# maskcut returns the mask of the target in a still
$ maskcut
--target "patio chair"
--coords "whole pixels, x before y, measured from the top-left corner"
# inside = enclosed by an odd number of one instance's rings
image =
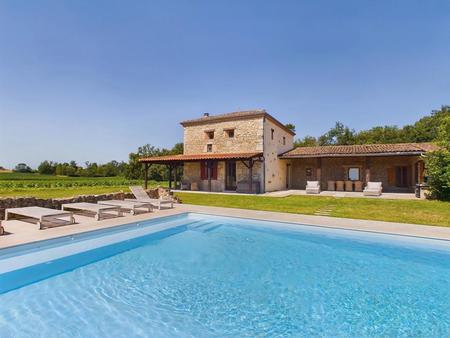
[[[362,185],[362,181],[354,181],[354,190],[357,192],[362,192],[363,190]]]
[[[320,192],[320,182],[318,181],[307,181],[306,189],[306,193],[309,194],[319,194]]]
[[[5,232],[4,228],[1,224],[1,220],[0,223],[0,236],[5,234]]]
[[[367,185],[363,191],[363,195],[366,196],[380,196],[382,193],[382,182],[367,182]]]
[[[189,181],[187,181],[183,180],[182,182],[181,180],[181,187],[180,185],[181,190],[189,190],[191,189],[191,185]]]
[[[335,191],[336,189],[336,182],[331,180],[330,179],[327,183],[327,190],[330,191]]]
[[[346,181],[345,182],[345,191],[348,192],[352,192],[353,190],[353,181],[348,180]]]
[[[159,209],[160,211],[163,204],[169,204],[171,209],[173,206],[174,201],[171,197],[165,198],[160,198],[156,199],[154,198],[150,198],[144,189],[140,186],[131,186],[129,187],[135,197],[135,199],[125,199],[125,201],[141,202],[146,203],[150,203]]]

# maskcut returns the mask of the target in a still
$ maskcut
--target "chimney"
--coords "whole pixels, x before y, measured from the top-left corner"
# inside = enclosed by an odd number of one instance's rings
[[[204,112],[203,117],[209,117],[209,113],[205,113]]]

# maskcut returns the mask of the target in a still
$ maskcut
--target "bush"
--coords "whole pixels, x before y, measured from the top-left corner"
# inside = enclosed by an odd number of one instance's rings
[[[427,173],[429,178],[430,190],[432,197],[440,200],[445,200],[450,201],[450,151],[447,149],[442,149],[437,151],[431,152],[427,154]]]
[[[438,142],[440,149],[436,151],[428,153],[426,156],[427,168],[427,172],[429,179],[430,188],[433,198],[450,201],[450,116],[446,116],[442,121],[438,131]]]

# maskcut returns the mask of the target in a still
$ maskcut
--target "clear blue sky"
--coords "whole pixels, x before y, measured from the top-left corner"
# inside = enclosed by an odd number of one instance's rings
[[[44,158],[59,161],[93,161],[126,160],[129,152],[146,143],[166,147],[182,140],[181,120],[200,116],[203,112],[220,113],[242,109],[263,108],[285,123],[290,122],[296,124],[298,136],[321,134],[339,120],[359,130],[376,125],[409,123],[450,101],[450,0],[391,0],[229,1],[103,1],[91,0],[69,1],[39,1],[1,0],[0,5],[0,165],[11,167],[20,161],[35,166]]]

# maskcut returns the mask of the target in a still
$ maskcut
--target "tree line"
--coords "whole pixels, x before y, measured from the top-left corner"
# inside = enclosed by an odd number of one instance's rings
[[[114,160],[103,164],[99,164],[95,162],[86,162],[84,166],[80,165],[75,161],[65,162],[62,163],[46,160],[40,163],[36,171],[24,163],[19,163],[12,171],[23,173],[31,173],[36,172],[45,175],[58,175],[76,177],[108,177],[121,176],[130,179],[142,179],[144,175],[143,166],[139,161],[139,158],[144,157],[159,156],[181,154],[183,153],[183,143],[178,143],[169,149],[155,147],[149,144],[139,147],[137,151],[129,154],[128,162]],[[149,179],[159,181],[168,180],[168,171],[165,165],[152,165],[149,171]]]
[[[303,146],[349,145],[362,144],[377,144],[430,142],[438,140],[439,129],[442,124],[450,115],[450,106],[443,106],[441,109],[433,111],[430,115],[423,117],[413,124],[401,127],[395,126],[377,126],[366,130],[356,131],[345,125],[341,122],[336,122],[334,127],[330,128],[327,132],[317,137],[308,135],[296,140],[294,144],[296,147]]]

